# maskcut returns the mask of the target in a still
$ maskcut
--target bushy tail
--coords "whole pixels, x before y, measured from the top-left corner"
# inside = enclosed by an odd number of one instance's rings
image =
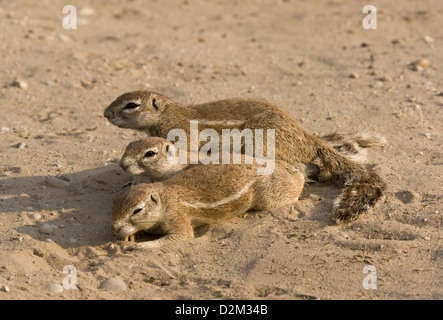
[[[385,182],[374,172],[368,170],[360,164],[347,158],[332,147],[319,139],[317,149],[318,156],[327,170],[331,173],[333,180],[343,185],[344,187],[341,193],[334,203],[333,212],[333,219],[337,222],[350,222],[356,219],[361,215],[369,211],[373,208],[380,202],[384,200],[387,186]]]
[[[357,162],[364,163],[367,159],[367,149],[372,147],[382,145],[386,143],[385,138],[373,134],[363,133],[358,133],[354,131],[352,131],[345,133],[335,132],[321,136],[319,137],[347,158]]]

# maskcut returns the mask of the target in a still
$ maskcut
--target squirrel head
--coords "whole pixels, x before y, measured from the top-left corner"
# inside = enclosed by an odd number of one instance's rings
[[[161,185],[159,184],[153,183],[151,184],[139,184],[128,188],[117,197],[112,203],[111,218],[112,221],[111,226],[112,231],[123,238],[134,234],[142,230],[147,230],[156,226],[162,219],[163,212],[162,207],[162,202],[160,197]]]
[[[166,106],[173,102],[160,94],[150,91],[145,90],[143,91],[135,91],[126,93],[120,96],[107,107],[104,112],[104,116],[113,124],[121,128],[126,128],[139,130],[143,130],[159,123],[161,118],[161,114],[164,110]]]
[[[175,147],[171,141],[158,137],[151,137],[132,142],[127,146],[125,152],[120,161],[120,167],[126,172],[132,175],[136,175],[147,176],[154,180],[160,180],[172,173],[173,173],[182,169],[176,158],[178,150]]]

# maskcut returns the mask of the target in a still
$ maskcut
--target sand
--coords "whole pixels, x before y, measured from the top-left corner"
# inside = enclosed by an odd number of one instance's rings
[[[441,71],[443,48],[443,3],[439,0],[371,1],[377,7],[377,30],[367,30],[362,27],[364,1],[339,0],[319,1],[93,1],[74,1],[78,16],[77,29],[67,30],[62,27],[64,1],[22,1],[0,3],[0,264],[0,299],[443,299],[442,169],[443,75]],[[113,127],[103,116],[104,108],[121,93],[138,89],[155,90],[183,104],[201,103],[224,98],[243,97],[266,99],[282,106],[313,133],[322,134],[337,130],[354,129],[382,135],[387,139],[386,145],[370,150],[368,163],[390,183],[386,204],[351,225],[338,226],[331,219],[332,202],[341,190],[332,183],[309,183],[299,201],[291,207],[271,212],[253,212],[227,223],[197,229],[195,239],[162,248],[136,252],[124,252],[110,229],[110,203],[130,177],[119,168],[118,162],[128,142],[144,137],[142,133]]]

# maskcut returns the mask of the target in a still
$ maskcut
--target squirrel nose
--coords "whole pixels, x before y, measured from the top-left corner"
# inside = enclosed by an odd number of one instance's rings
[[[111,225],[111,229],[114,233],[118,234],[119,232],[122,228],[118,226],[114,225]]]
[[[104,118],[105,116],[108,120],[113,117],[113,113],[109,110],[106,109],[104,112]]]
[[[128,165],[124,158],[122,158],[119,163],[120,166],[125,172],[126,170],[129,166],[129,163]]]

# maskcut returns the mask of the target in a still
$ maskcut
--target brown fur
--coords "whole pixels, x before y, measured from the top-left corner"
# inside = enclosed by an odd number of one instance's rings
[[[182,164],[178,162],[172,163],[168,157],[168,153],[172,155],[178,156],[178,150],[173,154],[174,147],[172,142],[166,139],[158,137],[150,137],[132,142],[128,145],[121,159],[120,164],[121,168],[126,172],[134,176],[145,176],[151,181],[160,181],[168,178],[182,171],[190,168],[195,165],[190,163],[191,153],[187,151],[187,162]],[[305,177],[314,175],[313,169],[303,164],[300,163],[292,166],[293,170],[303,173]],[[256,158],[241,154],[241,164],[246,164],[250,163],[262,168],[266,167],[266,164],[257,164]],[[226,156],[230,159],[230,165],[235,165],[233,161],[234,154],[230,153]],[[223,153],[219,153],[219,163],[222,163]],[[156,152],[153,154],[146,155],[150,152]],[[200,158],[198,164],[202,164]],[[276,161],[272,161],[275,167]],[[277,160],[277,164],[282,164]]]
[[[183,129],[189,135],[190,120],[205,120],[199,123],[199,130],[211,128],[222,134],[222,129],[275,129],[275,154],[277,160],[282,160],[294,165],[298,163],[310,164],[318,157],[337,183],[344,185],[344,189],[333,211],[333,218],[338,222],[349,222],[358,218],[361,214],[370,210],[377,203],[383,199],[386,191],[386,185],[378,175],[365,169],[362,165],[348,159],[324,141],[303,129],[297,121],[279,106],[265,101],[246,99],[229,99],[192,106],[182,106],[157,93],[146,91],[128,92],[119,97],[107,107],[104,114],[110,122],[123,128],[128,128],[146,131],[150,135],[166,138],[171,129]],[[130,101],[135,102],[140,106],[129,110],[125,107]],[[351,187],[352,193],[348,192]]]
[[[173,144],[168,140],[158,137],[150,137],[148,138],[132,142],[127,146],[125,152],[120,161],[120,167],[129,174],[136,176],[145,176],[149,177],[151,181],[159,181],[187,168],[188,164],[172,163],[167,159],[168,153]],[[151,153],[148,156],[147,153]]]
[[[367,155],[366,149],[372,147],[381,145],[385,143],[385,138],[374,135],[375,134],[357,133],[351,131],[347,133],[335,132],[321,136],[320,138],[325,141],[335,149],[343,155],[350,159],[354,161],[363,163],[366,161]]]
[[[303,187],[304,181],[303,175],[295,170],[290,165],[278,160],[274,172],[270,175],[256,175],[256,165],[239,164],[235,165],[212,164],[194,166],[161,182],[131,186],[115,199],[112,206],[112,230],[117,234],[123,237],[128,237],[140,231],[160,230],[165,236],[157,240],[138,243],[134,248],[141,248],[158,247],[170,242],[193,238],[193,226],[223,222],[250,210],[257,210],[264,211],[280,207],[297,201]]]
[[[190,163],[190,154],[187,155],[187,163],[171,163],[168,159],[168,153],[172,154],[173,147],[173,143],[166,139],[158,137],[151,137],[135,141],[128,144],[120,162],[121,168],[129,174],[136,176],[143,176],[148,177],[150,181],[160,181],[192,166]],[[366,153],[361,149],[380,144],[380,140],[372,136],[364,137],[354,134],[343,134],[336,132],[320,137],[342,154],[351,159],[362,162],[366,161]],[[324,170],[320,172],[320,168],[316,165],[308,165],[298,164],[297,169],[305,174],[305,178],[328,180],[327,174]],[[222,159],[222,154],[220,154],[219,162],[221,163]],[[174,155],[178,157],[178,149]],[[245,155],[241,163],[245,163]],[[229,155],[232,164],[232,155]],[[255,158],[250,159],[255,163]],[[138,181],[136,178],[134,184]]]

